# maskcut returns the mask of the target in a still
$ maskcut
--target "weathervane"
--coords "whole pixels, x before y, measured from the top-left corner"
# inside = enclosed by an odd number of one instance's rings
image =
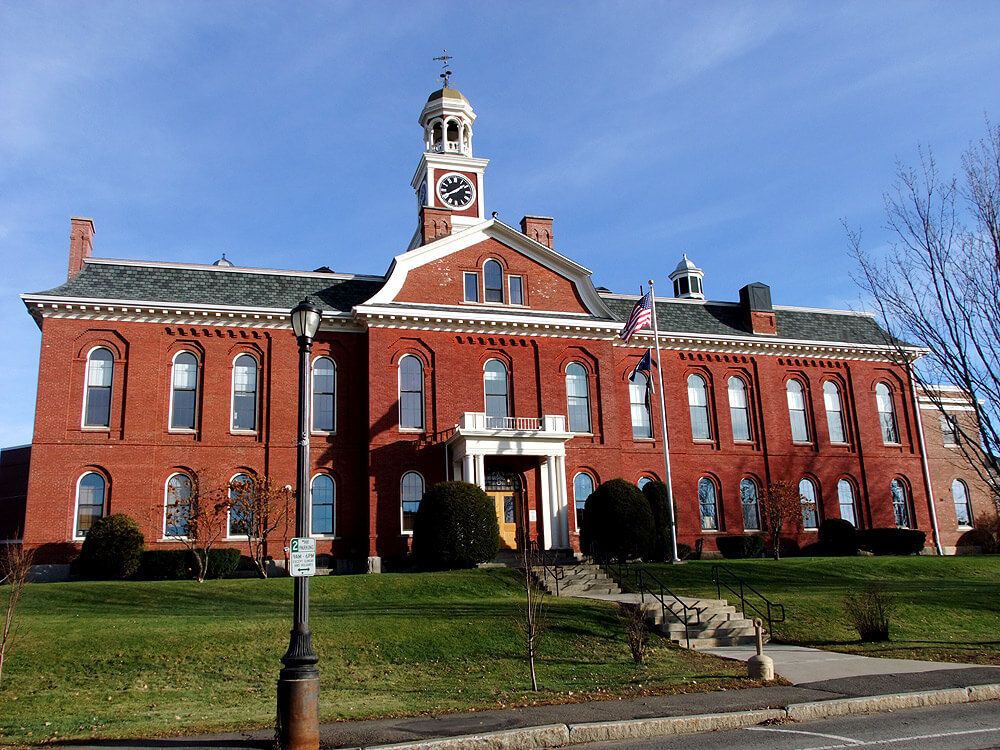
[[[448,56],[446,48],[443,52],[442,56],[434,57],[433,60],[442,62],[443,72],[438,76],[444,80],[444,86],[445,88],[449,87],[449,80],[452,72],[449,68],[449,60],[453,59],[453,56]]]

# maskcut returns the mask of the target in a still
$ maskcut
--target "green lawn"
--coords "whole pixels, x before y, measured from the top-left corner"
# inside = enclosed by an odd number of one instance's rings
[[[22,601],[22,636],[4,669],[0,700],[0,746],[68,739],[157,735],[273,725],[276,679],[291,623],[292,580],[286,578],[263,581],[250,579],[197,582],[89,582],[30,585]],[[451,573],[323,577],[311,579],[311,623],[321,671],[321,713],[324,720],[419,714],[626,695],[731,687],[742,666],[670,647],[660,639],[646,666],[633,665],[613,608],[596,602],[551,598],[538,668],[541,693],[531,694],[516,618],[523,594],[518,573],[503,568]]]
[[[711,566],[721,562],[772,600],[785,604],[786,622],[775,626],[777,639],[791,643],[870,655],[1000,665],[1000,556],[934,557],[897,557],[806,558],[709,561],[694,561],[681,565],[647,565],[678,595],[716,596],[716,588],[711,582]],[[870,580],[882,582],[897,598],[898,610],[891,622],[889,643],[861,645],[843,609],[844,593]],[[734,599],[723,592],[723,598]]]

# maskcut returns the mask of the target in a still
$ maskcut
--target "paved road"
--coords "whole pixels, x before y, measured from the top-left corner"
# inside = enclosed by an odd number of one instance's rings
[[[680,748],[694,750],[836,750],[842,748],[908,750],[983,750],[1000,747],[1000,705],[996,702],[979,703],[842,717],[817,721],[752,727],[736,730],[623,742],[609,742],[574,746],[581,750],[658,750],[662,748]]]

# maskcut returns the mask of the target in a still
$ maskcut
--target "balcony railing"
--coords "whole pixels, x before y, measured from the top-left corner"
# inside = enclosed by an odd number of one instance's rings
[[[489,416],[484,413],[466,412],[461,417],[456,429],[462,430],[481,431],[565,432],[565,415],[544,415],[541,419],[530,417],[495,417]]]

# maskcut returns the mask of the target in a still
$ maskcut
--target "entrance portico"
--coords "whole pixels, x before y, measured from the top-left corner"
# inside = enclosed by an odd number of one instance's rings
[[[568,501],[565,461],[565,444],[574,434],[567,432],[564,415],[545,415],[541,419],[517,417],[488,417],[485,413],[467,412],[462,415],[453,435],[446,442],[452,478],[476,484],[485,491],[487,474],[486,461],[488,457],[527,457],[538,472],[540,495],[537,509],[540,514],[541,546],[546,549],[566,549],[570,547]],[[533,507],[526,515],[529,523],[536,521]]]

